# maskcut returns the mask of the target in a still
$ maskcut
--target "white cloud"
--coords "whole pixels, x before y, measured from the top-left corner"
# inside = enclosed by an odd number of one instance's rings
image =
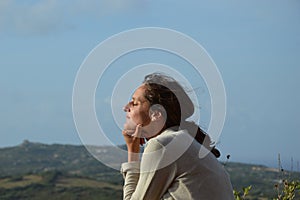
[[[62,7],[58,2],[57,0],[45,0],[37,3],[31,6],[25,6],[18,11],[19,12],[18,14],[13,17],[15,17],[14,22],[17,29],[17,30],[24,31],[27,33],[33,32],[42,33],[47,33],[50,31],[60,28],[61,24],[63,21],[63,11]]]
[[[0,15],[1,19],[0,24],[0,31],[11,31],[24,34],[24,33],[28,33],[43,34],[57,29],[61,27],[63,20],[63,8],[61,3],[57,0],[48,0],[38,1],[31,4],[21,3],[15,0],[5,0],[0,3]]]
[[[139,5],[138,0],[126,0],[128,1],[120,0],[84,0],[86,1],[78,0],[38,0],[31,3],[25,3],[21,1],[13,0],[0,0],[0,31],[11,31],[23,34],[46,34],[53,31],[64,29],[68,29],[74,25],[71,23],[76,23],[75,17],[94,17],[92,18],[102,17],[103,15],[120,13],[127,11],[136,6]]]
[[[6,23],[8,20],[9,16],[11,12],[11,10],[10,10],[12,6],[12,0],[4,0],[0,1],[0,30],[2,30],[5,25],[6,27]]]
[[[90,14],[98,16],[100,16],[104,14],[117,12],[119,11],[126,10],[130,5],[133,1],[132,0],[128,1],[120,0],[100,0],[102,1],[96,0],[87,0],[83,1],[81,0],[77,0],[72,3],[72,4],[70,8],[75,14]]]

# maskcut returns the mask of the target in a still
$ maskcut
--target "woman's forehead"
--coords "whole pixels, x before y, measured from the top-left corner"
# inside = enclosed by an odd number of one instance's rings
[[[132,97],[133,100],[143,100],[145,99],[145,95],[144,97],[146,87],[143,85],[142,85],[138,87],[133,94]]]

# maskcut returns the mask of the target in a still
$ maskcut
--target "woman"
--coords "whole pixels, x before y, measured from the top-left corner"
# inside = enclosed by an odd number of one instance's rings
[[[215,159],[221,155],[218,150],[211,146],[211,140],[198,126],[186,119],[194,114],[194,105],[182,87],[173,78],[157,73],[146,76],[143,83],[134,93],[131,100],[124,108],[126,115],[126,121],[122,133],[127,144],[128,156],[128,162],[122,164],[121,172],[123,173],[124,181],[124,199],[148,199],[152,200],[161,199],[188,199],[221,200],[234,199],[232,187],[228,175],[221,164]],[[148,141],[143,153],[141,160],[139,155],[140,151],[140,145],[144,145],[144,138]]]

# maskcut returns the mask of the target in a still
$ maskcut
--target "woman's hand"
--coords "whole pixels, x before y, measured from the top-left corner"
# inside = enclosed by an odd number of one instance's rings
[[[135,130],[123,130],[122,133],[127,146],[128,154],[128,162],[137,161],[139,160],[140,146],[141,145],[142,145],[145,143],[144,138],[141,138],[142,126],[141,124],[137,125]]]

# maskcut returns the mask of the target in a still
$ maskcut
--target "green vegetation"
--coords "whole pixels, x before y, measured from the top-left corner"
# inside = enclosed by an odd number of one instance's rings
[[[284,180],[280,183],[282,184],[275,184],[275,186],[274,186],[277,191],[277,197],[272,199],[275,200],[290,200],[299,199],[300,193],[300,182],[298,181],[292,181]],[[251,186],[250,186],[243,188],[242,192],[234,190],[234,196],[236,200],[243,200],[248,199],[249,191],[251,190]],[[261,198],[259,199],[263,199],[265,198]]]
[[[273,199],[275,200],[292,200],[296,198],[297,195],[299,199],[300,191],[300,182],[298,181],[292,181],[284,180],[280,183],[282,184],[277,184],[276,183],[275,188],[277,191],[277,197]],[[298,196],[297,194],[298,191]]]
[[[246,199],[246,196],[248,196],[249,192],[250,191],[252,186],[247,186],[249,187],[244,187],[242,192],[234,190],[233,193],[234,191],[234,196],[236,200],[242,200]]]
[[[260,165],[255,165],[236,163],[232,163],[228,162],[225,166],[230,175],[231,179],[235,192],[236,199],[247,199],[251,200],[258,199],[276,199],[279,193],[281,194],[285,194],[284,189],[284,180],[286,180],[286,183],[290,183],[297,182],[296,180],[300,180],[300,172],[292,172],[270,168]],[[295,186],[295,199],[300,199],[300,197]],[[278,200],[282,200],[282,197],[278,199]],[[251,186],[251,188],[248,187]]]
[[[0,199],[6,200],[15,199],[30,200],[41,199],[58,199],[62,200],[67,199],[99,199],[103,200],[116,199],[122,199],[122,189],[123,179],[119,171],[114,170],[104,165],[89,154],[84,146],[66,145],[48,145],[37,143],[31,143],[27,141],[17,147],[4,148],[0,149]],[[225,167],[230,175],[233,186],[235,189],[235,196],[237,200],[246,199],[264,199],[285,200],[300,199],[299,194],[299,187],[300,173],[284,171],[278,172],[278,169],[269,168],[261,165],[254,165],[230,162],[226,162]],[[113,156],[113,147],[97,147],[100,152],[104,152],[103,156]]]
[[[39,174],[29,174],[22,176],[21,175],[17,181],[14,177],[8,177],[0,179],[0,199],[26,199],[30,200],[41,199],[51,199],[55,200],[60,199],[102,199],[106,200],[113,199],[122,199],[122,186],[100,181],[94,180],[86,177],[82,177],[70,176],[58,171],[50,171]]]

